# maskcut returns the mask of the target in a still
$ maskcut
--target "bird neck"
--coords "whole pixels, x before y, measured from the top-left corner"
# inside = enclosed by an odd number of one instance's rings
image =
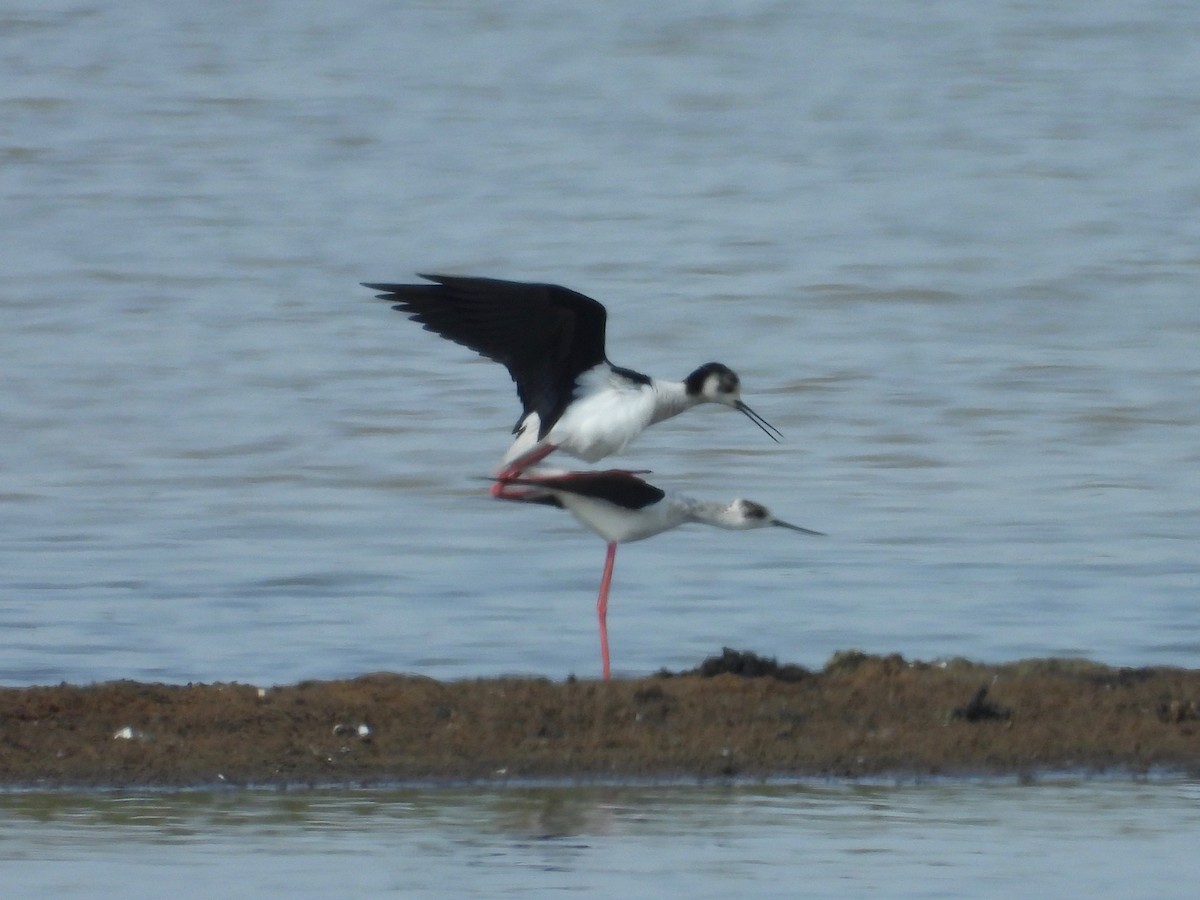
[[[654,424],[673,417],[691,408],[701,402],[699,397],[687,392],[686,385],[682,382],[661,381],[657,379],[652,379],[651,386],[655,396],[655,410],[650,424]]]
[[[677,501],[684,507],[688,521],[706,524],[724,528],[737,528],[731,522],[730,505],[726,503],[700,501],[685,497],[676,497]]]

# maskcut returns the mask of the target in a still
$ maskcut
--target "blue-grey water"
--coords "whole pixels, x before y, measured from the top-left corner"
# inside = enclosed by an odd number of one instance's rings
[[[505,371],[408,323],[357,285],[435,270],[564,283],[608,304],[613,361],[670,378],[716,358],[742,374],[747,400],[787,435],[777,446],[733,412],[707,407],[652,429],[613,464],[653,470],[656,484],[703,497],[747,496],[831,537],[687,528],[620,551],[609,618],[615,671],[626,676],[691,665],[727,644],[818,667],[837,649],[993,660],[1076,654],[1120,665],[1196,665],[1200,651],[1200,352],[1200,15],[1189,2],[672,2],[204,3],[11,0],[0,15],[0,684],[114,679],[278,683],[386,669],[453,678],[510,672],[598,674],[593,603],[603,544],[559,512],[489,502],[482,481],[502,454],[519,407]],[[744,826],[764,840],[814,842],[794,865],[821,861],[835,888],[879,851],[837,824],[858,807],[835,791],[831,814],[809,823],[804,802],[774,820],[697,805],[725,823],[679,846],[673,870],[731,846],[740,872],[761,852],[720,829]],[[989,793],[916,795],[951,881],[1036,843]],[[552,842],[518,854],[434,816],[442,859],[517,872],[608,864]],[[252,835],[305,863],[309,844],[346,839],[390,860],[391,845],[371,827],[311,826],[220,827],[195,865]],[[1104,869],[1127,826],[1096,824],[1113,789],[1083,789],[1086,829],[1107,829],[1097,851],[1077,842],[1078,859]],[[955,841],[964,796],[1001,822],[981,849]],[[194,846],[186,837],[147,845],[145,878]],[[26,850],[97,863],[102,849],[72,849],[70,831]],[[905,829],[885,817],[885,842],[920,840],[927,825],[920,809]],[[55,835],[71,817],[52,815],[40,827]],[[1171,821],[1173,799],[1148,801]]]
[[[613,359],[672,378],[715,358],[742,373],[748,400],[788,436],[778,447],[735,413],[710,406],[654,428],[614,463],[653,470],[657,484],[706,497],[748,496],[831,538],[687,528],[620,552],[610,620],[616,671],[628,675],[693,664],[726,643],[817,666],[839,648],[990,660],[1073,653],[1125,665],[1197,663],[1200,478],[1200,168],[1200,15],[1180,4],[662,4],[443,3],[16,5],[0,17],[1,204],[0,503],[0,683],[118,678],[282,682],[387,669],[456,677],[512,672],[594,675],[599,665],[592,604],[603,557],[601,541],[558,512],[489,502],[481,482],[504,450],[519,406],[505,370],[418,329],[357,284],[442,270],[564,282],[609,304]]]
[[[167,885],[173,898],[248,897],[322,898],[378,896],[480,898],[546,896],[655,898],[800,897],[1193,897],[1200,868],[1195,852],[1195,830],[1200,827],[1200,792],[1195,784],[1060,781],[1038,785],[822,785],[785,787],[528,789],[493,792],[430,791],[149,795],[0,795],[0,871],[8,897],[118,896],[126,900],[162,897]]]

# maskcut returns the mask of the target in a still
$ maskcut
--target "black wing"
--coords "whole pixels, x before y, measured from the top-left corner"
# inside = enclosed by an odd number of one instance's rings
[[[363,284],[382,293],[379,298],[396,303],[392,308],[408,314],[426,329],[504,365],[515,382],[524,413],[538,412],[544,435],[572,399],[577,377],[583,372],[605,361],[606,310],[600,303],[584,295],[556,285],[505,281],[495,279],[421,274],[434,284]]]
[[[508,483],[538,487],[564,492],[606,501],[629,510],[639,510],[665,498],[665,491],[648,483],[627,470],[612,469],[601,471],[567,473],[563,475],[512,479]]]

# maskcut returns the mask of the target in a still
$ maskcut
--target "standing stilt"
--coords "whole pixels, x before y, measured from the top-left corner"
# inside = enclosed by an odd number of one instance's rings
[[[597,605],[597,609],[601,647],[603,680],[610,680],[610,662],[608,638],[606,621],[608,597],[614,565],[617,546],[617,542],[609,542],[607,546],[607,555]]]
[[[493,494],[501,499],[558,506],[568,510],[582,523],[607,541],[607,555],[597,603],[604,679],[610,679],[609,649],[606,623],[607,605],[617,545],[650,537],[690,522],[700,522],[731,530],[741,530],[777,526],[803,533],[817,535],[821,533],[776,519],[764,506],[741,498],[728,503],[702,502],[678,495],[671,495],[639,478],[637,472],[613,469],[605,471],[591,471],[530,475],[500,480],[495,484],[503,489]]]

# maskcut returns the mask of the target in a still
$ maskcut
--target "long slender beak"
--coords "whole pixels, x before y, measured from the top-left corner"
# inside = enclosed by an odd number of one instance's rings
[[[781,432],[769,423],[742,401],[738,399],[734,405],[736,409],[743,413],[772,439],[776,442],[780,442],[783,436]]]
[[[817,536],[827,536],[826,533],[806,528],[776,519],[771,522],[776,526],[782,527],[802,533]]]

